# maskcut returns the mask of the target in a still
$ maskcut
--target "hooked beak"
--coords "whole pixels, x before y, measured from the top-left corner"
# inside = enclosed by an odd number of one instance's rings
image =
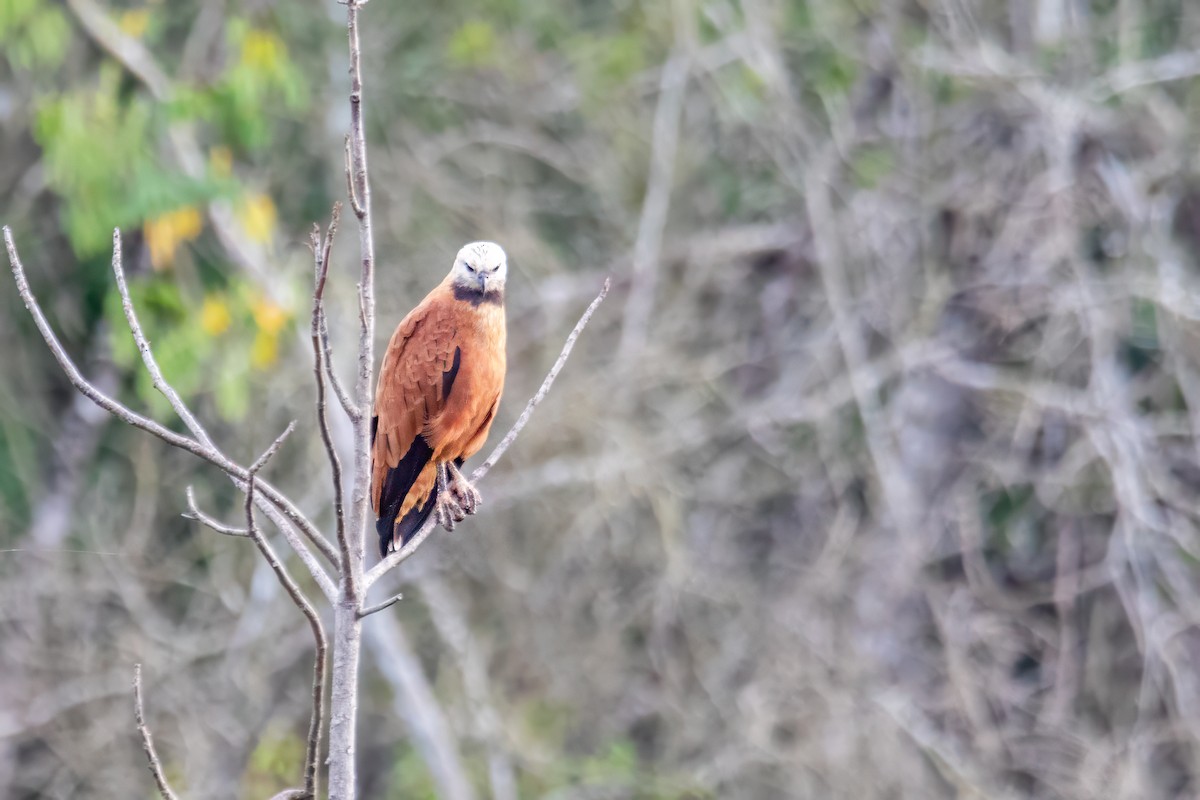
[[[485,274],[479,274],[478,278],[481,291],[482,292],[486,293],[487,280],[488,276]]]

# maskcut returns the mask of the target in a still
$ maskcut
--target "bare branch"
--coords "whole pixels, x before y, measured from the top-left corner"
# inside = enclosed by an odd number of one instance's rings
[[[298,534],[287,519],[273,505],[261,503],[256,494],[256,503],[261,511],[267,515],[281,532],[305,565],[326,598],[332,602],[336,600],[337,590],[332,580],[316,560],[310,550],[303,546]],[[188,510],[181,516],[198,521],[218,533],[229,536],[246,537],[249,533],[243,528],[237,528],[224,524],[199,509],[195,502],[193,489],[189,485],[187,492]],[[261,486],[261,482],[256,481],[256,486]]]
[[[624,323],[618,347],[618,363],[624,363],[630,354],[638,352],[644,344],[654,305],[663,235],[668,219],[672,183],[690,61],[685,52],[677,51],[670,58],[663,69],[660,81],[660,98],[654,115],[651,151],[649,157],[649,173],[634,247],[632,283],[626,306]]]
[[[199,442],[217,453],[222,453],[204,428],[163,375],[141,326],[132,302],[123,270],[120,229],[113,232],[113,247],[112,268],[122,303],[123,311],[139,352],[156,389],[165,396],[174,410]],[[288,501],[295,515],[293,519],[310,540],[327,556],[334,551],[332,546],[308,520]],[[264,495],[280,506],[289,517],[294,516],[265,490]]]
[[[361,269],[358,291],[360,314],[358,369],[354,389],[354,404],[362,412],[355,421],[354,471],[356,476],[346,545],[348,550],[342,577],[345,592],[355,605],[361,602],[360,582],[363,568],[365,534],[369,513],[370,434],[366,410],[370,408],[374,363],[375,302],[374,291],[374,265],[375,261],[364,120],[362,107],[363,87],[358,19],[358,11],[364,5],[362,0],[349,0],[346,4],[351,83],[350,91],[351,131],[348,139],[350,155],[352,199],[359,222],[359,242]]]
[[[217,533],[224,535],[238,537],[248,537],[248,531],[244,528],[236,528],[222,523],[199,509],[195,500],[194,490],[192,486],[188,486],[186,490],[187,510],[181,515],[186,518],[198,521]]]
[[[9,228],[5,225],[3,233],[10,264],[19,294],[56,361],[74,387],[103,409],[127,424],[152,434],[173,446],[191,453],[221,469],[241,488],[247,476],[246,469],[230,459],[215,447],[177,433],[156,422],[133,411],[100,390],[86,379],[78,369],[59,341],[32,293]],[[261,481],[259,487],[261,494],[291,522],[297,526],[332,563],[337,563],[337,551],[294,504],[273,486]],[[289,541],[293,547],[304,546],[299,537],[290,537]],[[305,565],[317,565],[315,559],[306,558]],[[152,364],[154,358],[147,347],[146,352]],[[320,582],[321,578],[314,572],[314,578]],[[271,513],[263,506],[264,513]]]
[[[498,461],[527,424],[535,408],[546,396],[571,353],[576,341],[601,303],[606,297],[611,285],[611,279],[607,277],[600,292],[585,311],[567,338],[560,354],[538,390],[529,401],[518,419],[483,464],[473,471],[470,480],[475,483],[482,479]],[[436,520],[432,517],[418,530],[402,548],[389,554],[368,571],[364,577],[364,591],[368,590],[378,579],[411,556],[432,532],[436,526]]]
[[[540,388],[528,402],[525,408],[515,423],[481,466],[474,470],[471,477],[472,482],[478,481],[495,465],[528,422],[535,408],[544,399],[567,360],[578,338],[596,310],[606,297],[611,285],[611,278],[606,278],[601,291],[585,311],[568,337],[558,358],[546,376]]]
[[[121,298],[123,312],[144,365],[151,377],[153,385],[168,401],[172,408],[200,443],[214,450],[218,449],[205,428],[198,421],[170,384],[165,379],[154,357],[133,306],[123,269],[122,242],[120,229],[114,229],[112,237],[112,258],[111,265],[119,294]]]
[[[351,141],[350,135],[345,136],[345,172],[347,183],[347,187],[348,197],[353,211],[358,218],[362,219],[366,213],[357,195],[354,179],[354,173],[352,168]]]
[[[352,418],[354,433],[353,486],[348,524],[339,544],[341,549],[340,595],[334,609],[333,673],[330,694],[329,751],[338,757],[330,759],[329,788],[330,800],[353,800],[356,796],[356,739],[358,691],[358,665],[361,654],[361,620],[356,616],[366,590],[362,587],[366,531],[369,519],[370,451],[369,413],[374,363],[375,304],[374,291],[374,249],[363,107],[363,86],[358,16],[364,0],[346,0],[347,39],[349,54],[351,128],[347,139],[348,161],[348,190],[352,206],[359,223],[360,278],[357,286],[360,323],[356,375],[353,391],[353,405],[359,412]]]
[[[126,35],[101,6],[91,0],[68,0],[67,4],[75,14],[84,28],[92,37],[95,42],[146,86],[154,98],[161,101],[167,99],[170,93],[170,81],[146,46],[137,38]]]
[[[296,425],[296,421],[292,420],[285,429],[249,468],[248,482],[255,479],[255,475],[259,472],[268,460],[275,455],[286,439],[294,430]],[[248,485],[248,492],[252,487]]]
[[[325,374],[343,409],[353,422],[364,413],[355,404],[334,370],[330,337],[323,302],[323,291],[325,278],[329,268],[331,248],[340,218],[341,202],[335,202],[331,216],[331,223],[323,241],[319,239],[319,231],[314,227],[314,236],[312,243],[315,258],[319,258],[317,269],[319,287],[317,291],[322,292],[322,300],[314,297],[318,321],[318,325],[324,363]],[[316,248],[320,240],[319,250]]]
[[[3,233],[10,264],[20,297],[33,318],[36,326],[49,347],[55,359],[73,385],[82,393],[98,405],[124,422],[154,435],[173,446],[187,451],[205,460],[215,463],[213,453],[198,442],[169,430],[156,422],[134,412],[107,396],[84,378],[58,340],[31,291],[9,228],[5,225]]]
[[[321,620],[314,607],[300,589],[256,525],[253,509],[257,473],[278,450],[295,426],[294,420],[287,428],[249,468],[244,509],[247,526],[247,534],[254,542],[275,573],[280,583],[308,621],[314,637],[315,650],[312,698],[313,702],[305,759],[305,797],[317,798],[317,781],[319,774],[319,756],[323,693],[327,643]]]
[[[347,539],[342,484],[342,470],[339,456],[333,441],[326,410],[325,387],[325,349],[322,345],[321,329],[323,296],[329,267],[329,256],[340,216],[340,203],[334,203],[329,228],[323,240],[315,223],[310,236],[310,243],[315,263],[315,283],[310,335],[314,362],[313,370],[316,387],[316,413],[321,437],[330,466],[337,540],[341,557],[340,570],[342,576],[348,575],[351,550]]]
[[[1109,101],[1116,95],[1149,85],[1167,82],[1185,80],[1200,75],[1200,55],[1188,52],[1175,52],[1152,60],[1123,64],[1102,76],[1092,83],[1090,94],[1097,104]]]
[[[403,599],[403,594],[399,593],[382,602],[365,608],[358,613],[359,618],[364,618],[373,614],[384,610],[390,607],[399,601]]]
[[[154,748],[151,733],[145,722],[141,680],[141,664],[137,663],[134,668],[133,686],[135,703],[135,714],[137,726],[148,761],[148,767],[155,780],[159,793],[165,800],[178,800],[178,797],[170,787],[164,774],[160,760]]]
[[[326,315],[322,307],[320,319],[320,331],[323,349],[326,375],[341,406],[352,422],[358,420],[364,412],[356,406],[348,391],[338,376],[333,365],[332,350]]]
[[[369,590],[379,578],[412,556],[415,552],[432,533],[438,525],[433,514],[421,527],[404,545],[401,549],[390,552],[387,557],[381,560],[365,574],[363,580],[364,592]]]

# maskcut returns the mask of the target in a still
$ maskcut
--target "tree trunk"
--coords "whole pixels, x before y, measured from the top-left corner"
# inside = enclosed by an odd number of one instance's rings
[[[333,637],[333,662],[330,700],[329,753],[329,800],[353,800],[356,795],[356,739],[358,678],[361,643],[361,621],[354,601],[343,597],[335,607]]]

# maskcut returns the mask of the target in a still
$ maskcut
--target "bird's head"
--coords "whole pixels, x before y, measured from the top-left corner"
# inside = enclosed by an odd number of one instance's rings
[[[451,271],[451,281],[458,292],[483,297],[498,297],[503,291],[506,279],[507,267],[507,258],[503,249],[495,243],[483,241],[471,243],[462,247],[458,253]]]

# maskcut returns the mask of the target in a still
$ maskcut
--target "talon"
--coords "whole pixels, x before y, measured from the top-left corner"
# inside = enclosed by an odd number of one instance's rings
[[[465,512],[467,514],[474,514],[482,501],[481,495],[471,482],[465,478],[459,470],[452,462],[448,462],[449,482],[449,488],[451,493]]]
[[[466,517],[461,508],[454,499],[446,495],[440,495],[437,501],[435,511],[437,521],[448,532],[453,531],[456,523],[461,521]]]

